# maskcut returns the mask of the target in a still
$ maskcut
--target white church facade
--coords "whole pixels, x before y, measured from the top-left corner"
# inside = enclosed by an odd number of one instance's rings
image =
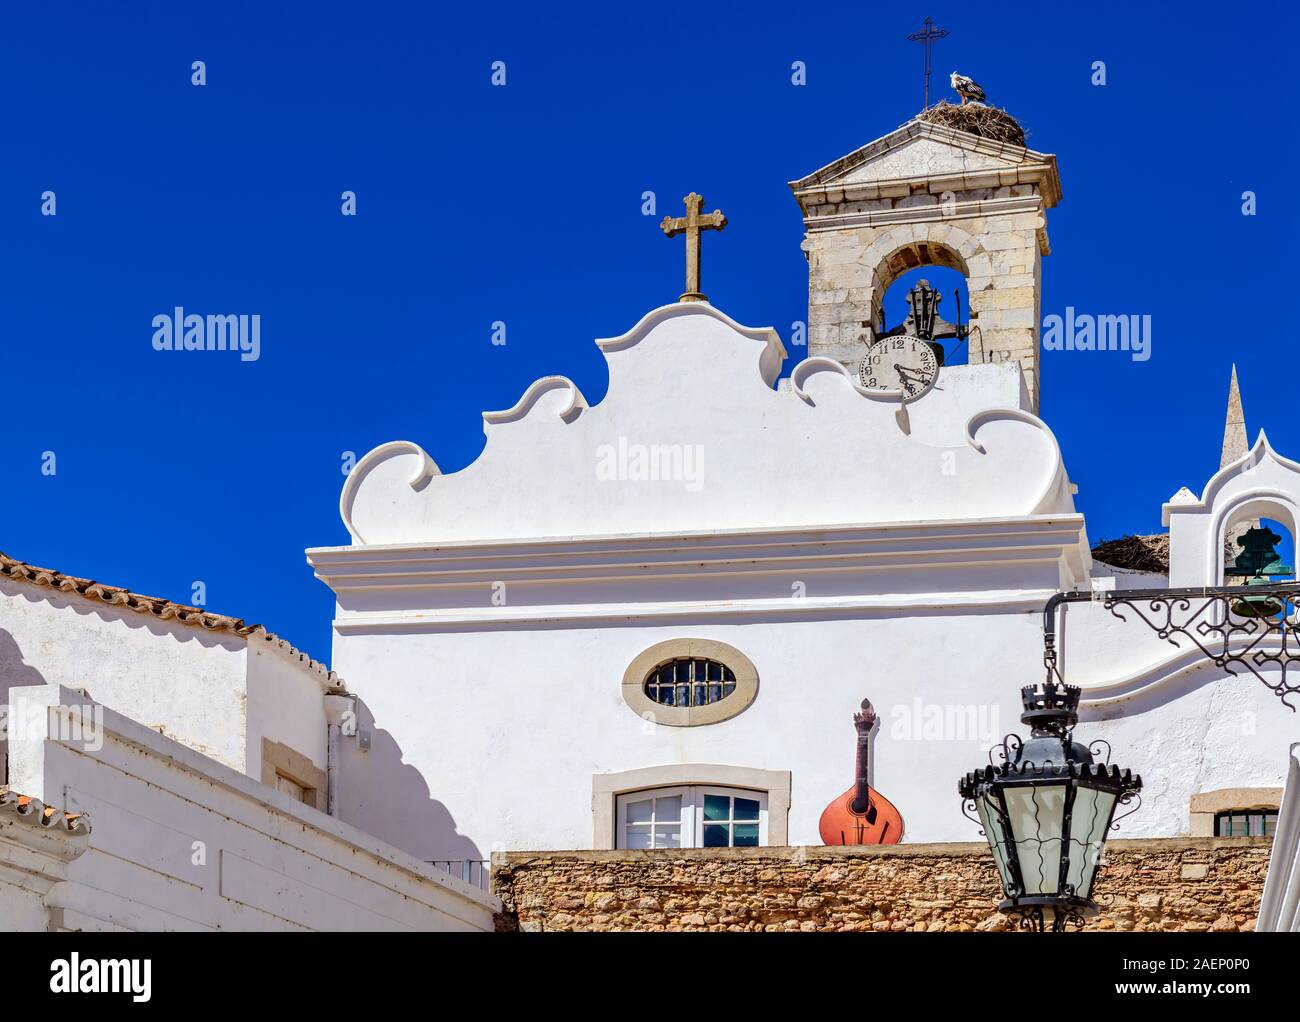
[[[466,470],[442,476],[431,453],[406,440],[382,445],[360,461],[344,486],[340,509],[352,543],[309,550],[309,562],[338,597],[333,665],[359,688],[479,850],[819,843],[818,816],[853,780],[851,716],[865,696],[881,718],[871,747],[871,784],[901,810],[908,842],[972,840],[978,833],[961,814],[955,781],[1019,723],[1019,689],[1043,678],[1043,608],[1056,592],[1221,584],[1224,536],[1243,519],[1265,517],[1294,525],[1300,469],[1261,440],[1194,494],[1180,489],[1164,510],[1171,532],[1171,575],[1132,576],[1094,560],[1060,443],[1038,416],[1040,288],[1048,211],[1061,197],[1054,156],[917,121],[791,185],[806,219],[811,311],[809,355],[778,380],[788,354],[775,331],[742,326],[694,292],[648,313],[628,332],[596,342],[609,364],[609,392],[593,407],[566,377],[537,380],[511,409],[485,413],[486,449]],[[1232,675],[1183,635],[1161,636],[1097,600],[1062,609],[1059,669],[1081,688],[1088,737],[1105,740],[1146,778],[1143,807],[1122,825],[1126,837],[1213,833],[1216,812],[1273,810],[1297,719],[1272,663]],[[970,364],[942,367],[919,395],[865,386],[857,367],[883,333],[883,292],[908,268],[945,264],[967,275],[971,298]]]

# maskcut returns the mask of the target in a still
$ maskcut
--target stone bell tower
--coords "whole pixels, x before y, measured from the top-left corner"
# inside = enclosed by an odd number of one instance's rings
[[[1038,407],[1041,259],[1050,253],[1045,211],[1060,202],[1061,188],[1054,156],[926,120],[915,120],[790,185],[803,213],[806,233],[802,246],[809,261],[809,354],[834,358],[855,369],[874,336],[884,328],[882,306],[886,290],[904,272],[925,265],[947,266],[965,275],[970,302],[969,363],[1018,361],[1035,411]],[[1019,134],[1019,125],[1003,115]]]

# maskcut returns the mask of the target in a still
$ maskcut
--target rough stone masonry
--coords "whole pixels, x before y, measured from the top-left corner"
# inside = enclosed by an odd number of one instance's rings
[[[984,842],[853,847],[815,847],[496,853],[493,858],[493,890],[504,902],[497,929],[509,931],[988,931],[1014,929],[1013,921],[995,910],[1001,892],[991,854]],[[1102,906],[1101,914],[1087,923],[1088,930],[1239,931],[1254,929],[1272,838],[1177,838],[1109,841],[1102,870],[1094,897]]]

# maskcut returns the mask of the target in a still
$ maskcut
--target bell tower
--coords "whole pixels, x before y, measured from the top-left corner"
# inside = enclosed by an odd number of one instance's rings
[[[883,300],[890,285],[906,271],[926,265],[946,266],[965,275],[970,302],[969,362],[976,363],[1015,361],[1021,365],[1032,408],[1037,411],[1040,385],[1039,342],[1042,258],[1050,253],[1045,212],[1061,200],[1055,156],[920,118],[790,184],[803,215],[806,234],[802,246],[809,263],[809,355],[831,357],[855,369],[872,340],[884,331]],[[1023,132],[1010,116],[995,111],[1006,123],[999,126],[1023,140]],[[940,110],[959,111],[964,107],[932,107],[927,117]]]

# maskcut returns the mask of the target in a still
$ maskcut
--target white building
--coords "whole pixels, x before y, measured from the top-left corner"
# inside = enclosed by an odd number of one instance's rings
[[[1094,560],[1064,458],[1051,426],[1036,417],[1040,261],[1048,252],[1045,213],[1061,196],[1054,156],[915,122],[793,184],[806,220],[812,313],[810,353],[777,385],[786,351],[774,330],[741,326],[708,302],[684,301],[654,309],[623,335],[596,342],[609,364],[609,393],[593,407],[566,377],[537,380],[511,409],[485,413],[486,450],[469,468],[446,476],[419,444],[396,440],[367,454],[347,479],[340,506],[351,544],[309,550],[309,563],[337,595],[333,663],[388,726],[411,764],[445,803],[457,829],[481,849],[561,849],[710,843],[818,844],[821,810],[853,783],[853,711],[869,696],[882,720],[872,750],[872,783],[902,811],[908,841],[972,840],[977,832],[961,815],[955,782],[1019,723],[1019,689],[1043,679],[1043,607],[1056,592],[1112,587],[1115,572]],[[1212,833],[1217,813],[1275,811],[1282,758],[1298,727],[1276,664],[1231,676],[1184,635],[1157,636],[1124,607],[1077,601],[1063,608],[1058,642],[1066,681],[1083,687],[1081,739],[1104,739],[1146,782],[1143,807],[1121,826],[1125,837]],[[972,363],[940,369],[933,389],[908,402],[861,385],[855,367],[884,326],[881,304],[891,281],[928,261],[966,274],[982,340],[971,342]],[[1274,453],[1263,437],[1195,495],[1181,489],[1165,508],[1175,586],[1220,584],[1224,535],[1242,520],[1264,516],[1295,527],[1300,467]],[[728,672],[726,685],[699,687],[688,705],[665,705],[662,668]],[[712,791],[725,824],[706,831],[702,801]]]
[[[418,854],[421,841],[448,828],[447,815],[338,677],[259,626],[41,568],[0,555],[0,702],[4,710],[3,773],[0,777],[0,928],[21,930],[324,929],[492,930],[499,902],[482,890],[480,870],[429,862]],[[441,839],[469,861],[467,840]]]

